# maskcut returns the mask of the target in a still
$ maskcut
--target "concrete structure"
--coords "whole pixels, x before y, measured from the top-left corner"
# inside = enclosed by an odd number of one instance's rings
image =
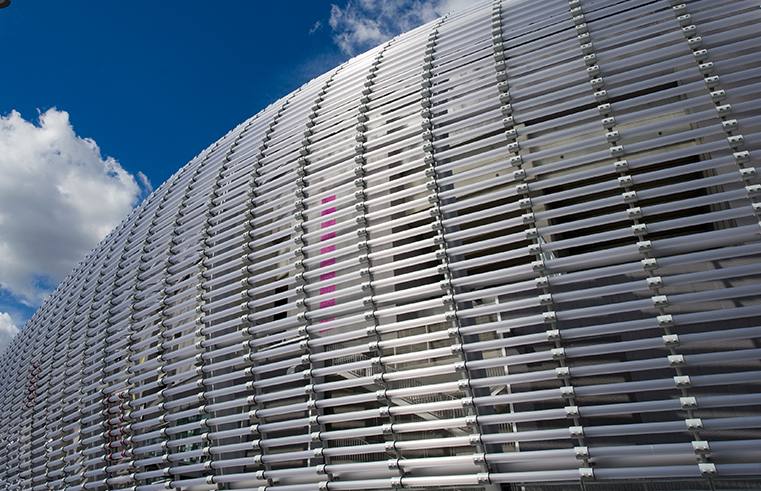
[[[753,166],[761,154],[760,7],[751,1],[583,0],[515,1],[479,4],[404,34],[319,77],[231,131],[165,182],[86,257],[25,326],[0,363],[0,480],[8,490],[275,489],[301,491],[445,487],[461,489],[538,489],[569,482],[563,489],[645,489],[643,481],[675,479],[680,482],[646,484],[652,489],[756,489],[761,475],[761,232],[758,217],[761,186]]]

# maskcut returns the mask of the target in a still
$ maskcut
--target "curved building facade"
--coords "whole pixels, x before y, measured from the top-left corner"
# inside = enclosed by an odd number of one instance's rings
[[[505,489],[620,489],[758,489],[761,468],[761,183],[753,166],[761,153],[761,11],[756,1],[578,0],[512,1],[479,4],[406,33],[313,80],[228,133],[164,183],[91,252],[32,317],[5,354],[0,365],[0,477],[5,489],[35,491],[268,489],[288,491],[363,490],[402,488]]]

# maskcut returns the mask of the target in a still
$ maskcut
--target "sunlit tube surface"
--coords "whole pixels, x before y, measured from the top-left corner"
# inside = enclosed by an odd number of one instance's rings
[[[476,4],[397,37],[326,73],[249,119],[193,159],[142,203],[79,264],[27,323],[0,361],[0,479],[4,489],[41,491],[269,489],[288,491],[384,490],[397,488],[550,489],[559,484],[601,490],[665,479],[693,482],[691,489],[705,489],[725,479],[740,487],[761,486],[761,186],[755,167],[761,154],[761,11],[757,1],[581,0],[518,0]]]

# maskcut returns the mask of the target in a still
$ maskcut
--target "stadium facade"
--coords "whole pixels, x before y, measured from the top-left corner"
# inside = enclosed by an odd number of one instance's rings
[[[761,472],[761,185],[753,165],[761,154],[761,11],[757,1],[579,0],[515,1],[477,4],[393,39],[310,82],[228,133],[164,183],[90,253],[32,317],[2,358],[0,369],[0,478],[4,489],[32,491],[270,489],[306,491],[412,488],[502,489],[678,489],[758,489]]]

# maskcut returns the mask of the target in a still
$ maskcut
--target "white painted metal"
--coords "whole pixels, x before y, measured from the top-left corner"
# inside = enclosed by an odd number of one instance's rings
[[[314,80],[228,133],[163,184],[79,264],[30,320],[0,361],[0,480],[11,490],[279,489],[293,491],[488,486],[593,481],[598,483],[658,479],[761,479],[761,294],[760,184],[754,166],[761,144],[759,5],[750,1],[515,0],[478,4],[397,37]]]

